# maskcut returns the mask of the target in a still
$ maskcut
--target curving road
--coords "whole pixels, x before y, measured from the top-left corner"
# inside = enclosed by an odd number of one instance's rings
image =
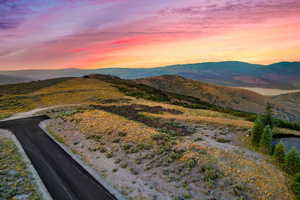
[[[39,127],[39,123],[44,120],[48,119],[47,116],[34,117],[0,122],[0,129],[7,129],[14,133],[21,144],[32,163],[45,185],[54,200],[116,200],[116,198],[98,182],[82,167],[74,160],[58,145]]]

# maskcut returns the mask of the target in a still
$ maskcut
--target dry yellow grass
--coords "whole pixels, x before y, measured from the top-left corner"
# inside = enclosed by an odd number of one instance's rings
[[[139,100],[134,100],[133,103],[145,105],[150,106],[161,106],[165,108],[178,110],[179,111],[183,112],[183,114],[178,115],[167,113],[157,114],[147,113],[143,113],[144,115],[149,116],[162,118],[167,119],[171,119],[182,120],[187,122],[200,123],[204,122],[217,124],[222,125],[238,127],[251,128],[253,125],[253,123],[245,120],[242,118],[238,117],[228,114],[215,111],[200,109],[192,109],[186,108],[179,106],[161,103],[137,99]]]
[[[117,90],[117,89],[113,87],[108,83],[99,80],[93,79],[75,78],[77,79],[72,79],[50,87],[34,92],[32,95],[44,95],[46,96],[41,96],[40,101],[36,104],[40,104],[45,106],[52,105],[64,104],[85,103],[93,103],[96,98],[101,99],[120,98],[125,96]]]
[[[243,119],[229,114],[228,114],[215,111],[202,109],[193,109],[187,108],[180,106],[175,105],[167,104],[156,102],[146,100],[138,99],[137,99],[132,102],[133,103],[140,104],[150,106],[161,106],[165,108],[172,109],[174,109],[182,112],[187,116],[195,116],[212,117],[216,117],[230,119],[242,120]]]
[[[3,107],[0,112],[0,117],[3,116],[3,117],[19,112],[23,112],[31,110],[36,108],[52,106],[56,105],[77,104],[84,104],[95,103],[97,99],[123,98],[124,94],[120,93],[117,89],[113,87],[108,83],[98,80],[94,79],[74,78],[40,90],[34,92],[29,94],[21,95],[12,95],[8,96],[0,97],[0,100],[5,98],[6,99],[11,98],[15,100],[10,103],[13,104],[16,100],[20,106],[12,106],[8,105],[7,108]]]
[[[79,121],[79,125],[80,131],[88,136],[91,135],[111,135],[115,137],[118,133],[122,132],[126,133],[124,140],[132,142],[141,143],[152,143],[152,136],[158,132],[156,130],[145,125],[144,124],[132,121],[118,115],[112,114],[107,112],[94,110],[96,111],[89,111],[82,113],[75,114],[73,117],[74,119]]]
[[[255,190],[255,195],[256,199],[261,200],[267,200],[276,199],[285,200],[289,200],[293,199],[293,195],[289,188],[289,181],[287,176],[282,171],[272,164],[262,160],[260,161],[255,161],[237,153],[230,151],[225,151],[221,149],[213,148],[208,151],[216,158],[221,158],[219,165],[223,170],[226,176],[231,176],[246,184],[250,184],[254,186]]]
[[[200,145],[189,143],[190,144],[185,143],[188,147],[189,150],[185,152],[185,153],[181,159],[181,161],[186,161],[190,159],[196,159],[200,164],[207,163],[213,163],[220,168],[223,173],[225,177],[231,177],[235,180],[246,185],[250,185],[253,190],[253,198],[257,200],[271,200],[275,199],[286,200],[291,200],[294,196],[292,192],[289,188],[291,188],[288,177],[279,169],[275,166],[268,162],[263,160],[254,160],[250,159],[244,155],[237,153],[233,151],[226,151],[222,149],[209,146],[205,145],[206,144]],[[196,149],[207,153],[203,154],[200,154],[195,151]]]
[[[144,115],[153,117],[157,117],[165,119],[173,119],[178,120],[195,123],[201,123],[203,122],[216,124],[228,126],[238,127],[251,128],[253,125],[253,123],[248,121],[242,120],[229,119],[218,117],[212,117],[197,115],[190,115],[189,113],[185,113],[181,115],[177,115],[166,113],[161,114],[143,113]]]

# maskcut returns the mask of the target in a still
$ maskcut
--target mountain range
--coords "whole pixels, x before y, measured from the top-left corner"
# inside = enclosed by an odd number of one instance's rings
[[[107,74],[117,76],[124,79],[136,79],[164,75],[176,75],[208,83],[216,84],[225,86],[246,87],[276,88],[279,89],[300,89],[300,62],[282,62],[269,65],[262,65],[233,61],[227,61],[225,62],[212,62],[191,64],[177,65],[153,68],[119,68],[87,69],[73,69],[51,70],[31,70],[9,71],[0,71],[0,75],[11,76],[19,78],[21,82],[29,80],[42,80],[60,77],[78,77],[90,74]],[[5,84],[10,83],[8,79],[2,79],[1,77],[0,84]]]

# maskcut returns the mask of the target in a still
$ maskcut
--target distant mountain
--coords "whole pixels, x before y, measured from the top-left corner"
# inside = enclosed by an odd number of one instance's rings
[[[77,77],[90,74],[108,74],[120,77],[124,79],[134,79],[165,75],[176,75],[205,82],[227,86],[248,87],[276,88],[281,89],[300,89],[300,62],[283,62],[270,65],[259,65],[242,62],[230,61],[225,62],[212,62],[193,64],[177,65],[154,68],[131,68],[133,69],[125,68],[110,68],[90,70],[71,69],[59,70],[36,70],[14,71],[2,71],[0,74],[16,76],[21,76],[36,80],[41,79],[45,79],[61,77],[73,76]]]
[[[216,105],[233,109],[238,110],[249,112],[262,113],[265,109],[267,103],[273,104],[276,118],[285,119],[291,121],[300,121],[300,93],[298,94],[281,95],[277,97],[272,97],[264,96],[254,92],[248,90],[242,89],[209,84],[198,81],[193,80],[174,75],[163,75],[161,76],[138,79],[135,81],[138,83],[147,85],[163,91],[199,98],[203,101]]]
[[[18,83],[31,81],[33,80],[29,78],[19,77],[14,76],[2,75],[0,74],[0,84],[7,84]]]

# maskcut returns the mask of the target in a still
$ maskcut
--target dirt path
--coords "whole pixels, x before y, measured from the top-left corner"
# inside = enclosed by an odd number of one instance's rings
[[[80,106],[82,105],[80,104],[68,104],[64,105],[55,106],[40,108],[34,109],[30,111],[26,112],[23,112],[17,113],[10,117],[6,118],[2,120],[0,120],[0,122],[2,121],[6,121],[19,119],[31,117],[40,112],[45,111],[52,109],[65,107]]]

